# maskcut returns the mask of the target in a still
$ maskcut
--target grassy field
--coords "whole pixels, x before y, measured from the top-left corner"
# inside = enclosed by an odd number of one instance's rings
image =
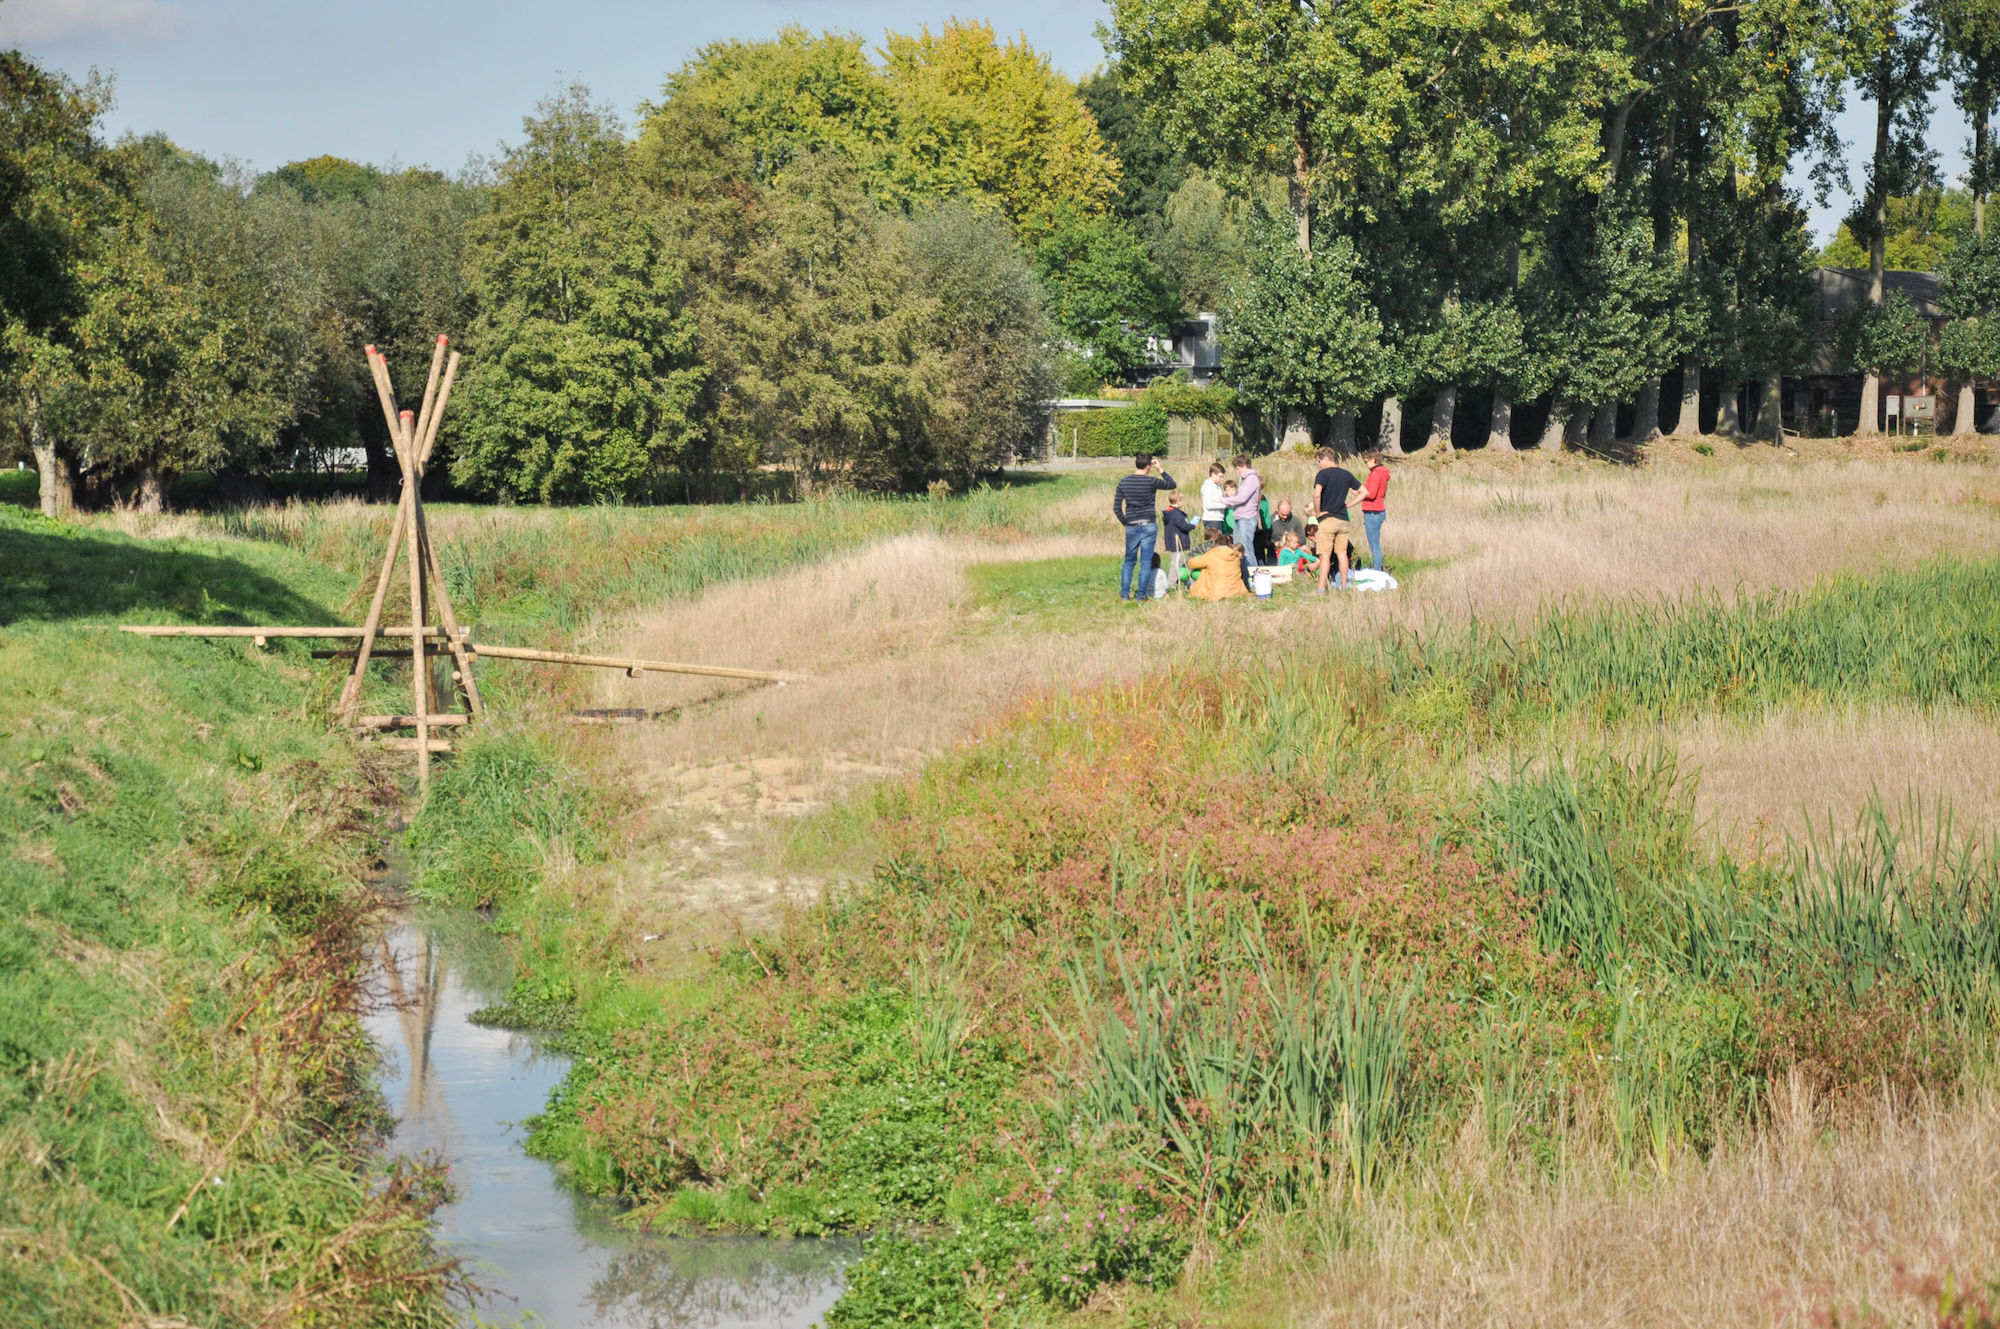
[[[715,659],[772,661],[814,676],[781,692],[614,679],[602,695],[667,715],[600,753],[640,794],[603,864],[560,864],[556,906],[497,894],[530,962],[522,996],[561,1008],[580,1065],[534,1137],[584,1185],[638,1201],[637,1220],[673,1226],[878,1232],[835,1322],[1567,1323],[1615,1305],[1648,1322],[1747,1322],[1872,1307],[1921,1316],[1928,1274],[1978,1281],[2000,1266],[2000,1233],[1976,1184],[1907,1178],[1885,1161],[1941,1149],[1972,1164],[2000,1145],[1986,1104],[2000,881],[1990,802],[1947,815],[1920,761],[1950,747],[1992,781],[1995,489],[1990,471],[1874,462],[1847,466],[1413,469],[1399,478],[1390,553],[1418,571],[1404,596],[1257,606],[1113,606],[1110,539],[1086,534],[1102,493],[1074,496],[984,549],[927,536],[875,546],[635,620],[620,642],[656,644],[691,614]],[[1742,1256],[1703,1268],[1580,1228],[1580,1212],[1686,1225],[1734,1186],[1842,1187],[1843,1169],[1867,1188],[1810,1244],[1778,1236],[1808,1216],[1749,1194],[1732,1225]],[[1743,773],[1742,805],[1709,802],[1698,762],[1779,733],[1786,766]],[[1859,785],[1836,789],[1800,755],[1873,734]],[[1632,1264],[1571,1283],[1518,1270],[1569,1248]],[[699,939],[699,950],[635,947],[621,939],[660,932]],[[707,846],[735,833],[747,843],[737,862]],[[1892,1241],[1859,1233],[1900,1215]]]
[[[521,955],[514,1018],[564,1028],[578,1068],[534,1130],[534,1148],[662,1226],[875,1234],[836,1324],[1342,1324],[1926,1322],[2000,1269],[1991,1037],[2000,960],[2000,774],[1994,769],[2000,473],[1972,458],[1791,459],[1766,449],[1636,468],[1465,458],[1400,469],[1387,536],[1397,595],[1117,606],[1107,469],[954,499],[691,510],[437,509],[434,524],[463,613],[491,640],[585,645],[809,674],[783,690],[688,679],[487,671],[505,717],[453,754],[409,836],[422,891],[489,906]],[[20,793],[23,955],[47,985],[126,982],[50,930],[86,850],[67,848],[65,787],[89,809],[149,807],[104,749],[110,801],[48,754],[75,733],[169,766],[159,808],[100,832],[145,883],[145,911],[95,943],[186,995],[165,1009],[235,1012],[223,990],[353,887],[374,828],[309,819],[385,796],[385,773],[316,720],[337,679],[295,651],[109,638],[116,669],[82,666],[107,639],[70,615],[74,569],[91,572],[92,618],[353,616],[387,513],[340,504],[46,527],[27,518],[0,660],[13,659],[9,791],[54,781],[42,802]],[[95,1284],[102,1314],[228,1314],[193,1294],[198,1268],[246,1268],[273,1226],[188,1231],[196,1203],[165,1245],[138,1236],[182,1203],[181,1174],[160,1163],[134,1184],[34,1180],[0,1228],[64,1234],[41,1264]],[[254,1148],[305,1148],[304,1136],[143,1023],[151,1008],[78,993],[102,1020],[22,1042],[21,1077],[101,1062],[136,1103],[220,1096],[188,1138],[32,1087],[0,1108],[0,1130],[142,1130],[189,1175]],[[259,885],[230,884],[213,826],[283,843],[306,819],[316,862]],[[395,1219],[359,1211],[388,1263],[422,1267],[417,1187]],[[617,730],[566,723],[579,704],[644,707],[654,719]],[[1273,458],[1269,482],[1296,496],[1305,464]],[[327,790],[298,793],[307,755]]]

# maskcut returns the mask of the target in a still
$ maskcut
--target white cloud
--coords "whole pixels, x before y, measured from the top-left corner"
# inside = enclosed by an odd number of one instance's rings
[[[162,0],[0,0],[0,45],[33,46],[73,40],[110,40],[148,43],[172,40],[183,28],[183,15]]]

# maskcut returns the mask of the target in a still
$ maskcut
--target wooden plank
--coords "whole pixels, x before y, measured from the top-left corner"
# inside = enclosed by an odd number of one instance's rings
[[[805,680],[803,675],[715,666],[707,666],[618,657],[598,656],[469,642],[465,645],[473,655],[561,664],[622,669],[629,673],[652,672],[688,674],[753,681],[784,683]]]
[[[341,626],[232,626],[152,625],[119,625],[120,631],[139,635],[157,637],[275,638],[362,638],[366,632],[365,627]],[[378,629],[377,636],[408,639],[413,630],[406,626],[386,625]],[[446,637],[445,629],[439,625],[427,625],[422,629],[426,637],[440,639]]]
[[[410,728],[415,726],[416,717],[408,715],[364,715],[355,717],[349,726],[356,728],[379,729]],[[429,715],[427,719],[430,726],[463,726],[470,718],[465,714],[442,713]]]
[[[450,742],[442,739],[425,739],[419,747],[420,739],[390,736],[375,741],[381,748],[398,751],[416,751],[420,757],[421,769],[428,771],[428,756],[433,753],[448,753],[453,750]]]

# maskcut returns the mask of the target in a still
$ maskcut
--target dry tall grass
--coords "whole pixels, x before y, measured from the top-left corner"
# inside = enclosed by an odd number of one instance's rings
[[[1118,535],[1108,518],[1108,489],[1061,502],[1044,515],[1044,529],[1062,531],[1102,515],[1102,536],[1059,535],[1001,544],[909,536],[768,581],[728,585],[641,618],[608,644],[621,653],[806,671],[813,680],[777,691],[660,676],[605,681],[604,704],[682,709],[678,720],[633,736],[634,759],[673,767],[712,766],[772,757],[898,767],[960,739],[985,716],[1028,692],[1127,678],[1170,657],[1224,649],[1279,650],[1466,617],[1519,622],[1550,603],[1800,587],[1836,571],[1908,564],[1937,553],[1984,554],[2000,547],[2000,477],[1982,468],[1890,461],[1706,467],[1658,471],[1556,464],[1534,457],[1481,463],[1403,464],[1394,481],[1387,544],[1390,558],[1428,562],[1402,592],[1321,598],[1294,592],[1283,611],[1172,602],[1121,615],[1114,600]],[[1107,558],[1104,626],[1085,635],[968,633],[965,569],[973,563],[1068,556],[1096,552]],[[1929,736],[1883,723],[1856,737],[1875,746],[1856,767],[1876,771],[1881,788],[1900,793],[1896,773],[1934,768],[1943,743],[1973,760],[1977,727]],[[1720,738],[1706,746],[1691,738],[1690,752],[1712,767],[1717,815],[1748,824],[1764,814],[1751,764],[1731,765]],[[1789,765],[1780,810],[1812,805],[1836,761],[1837,731],[1818,741],[1825,759]],[[1261,463],[1278,497],[1308,498],[1310,463],[1282,455]]]
[[[1407,463],[1394,469],[1385,539],[1388,556],[1437,561],[1404,596],[1367,598],[1368,617],[1407,620],[1428,614],[1514,620],[1559,601],[1672,597],[1699,590],[1723,592],[1802,587],[1837,571],[1893,569],[1939,553],[1987,554],[2000,547],[2000,475],[1984,467],[1889,461],[1773,465],[1743,462],[1683,469],[1589,468],[1525,458],[1439,465]],[[1310,494],[1309,466],[1301,460],[1278,456],[1263,464],[1273,493],[1300,501]]]
[[[1952,1105],[1896,1103],[1886,1098],[1843,1114],[1837,1126],[1793,1082],[1778,1093],[1764,1134],[1704,1161],[1687,1157],[1666,1177],[1624,1179],[1603,1155],[1567,1155],[1561,1180],[1543,1185],[1512,1172],[1490,1177],[1476,1147],[1427,1180],[1373,1201],[1352,1222],[1363,1239],[1350,1250],[1330,1257],[1306,1255],[1294,1235],[1270,1242],[1245,1281],[1290,1287],[1291,1304],[1271,1317],[1316,1326],[1519,1326],[1822,1326],[1836,1310],[1843,1324],[1934,1326],[1936,1301],[1919,1294],[1917,1283],[1947,1273],[1979,1282],[2000,1266],[2000,1105],[1986,1092]],[[1878,1319],[1851,1319],[1864,1306]]]
[[[1684,769],[1698,770],[1697,809],[1703,820],[1722,838],[1754,848],[1805,832],[1807,820],[1842,832],[1873,795],[1894,807],[1913,797],[1928,805],[1945,803],[1965,827],[2000,833],[2000,730],[1989,716],[1963,710],[1923,711],[1905,706],[1811,713],[1787,709],[1752,718],[1703,718],[1673,736]]]

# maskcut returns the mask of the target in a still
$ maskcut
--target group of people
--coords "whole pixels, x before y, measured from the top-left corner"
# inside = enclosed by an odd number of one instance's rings
[[[1177,482],[1147,453],[1133,457],[1134,470],[1118,482],[1112,512],[1125,529],[1125,552],[1120,581],[1120,600],[1150,599],[1157,567],[1168,585],[1179,585],[1183,565],[1201,574],[1189,590],[1195,598],[1215,600],[1250,594],[1253,570],[1266,564],[1317,573],[1317,593],[1350,587],[1353,511],[1359,512],[1375,573],[1382,570],[1381,533],[1385,519],[1389,472],[1383,452],[1364,452],[1365,476],[1357,479],[1332,448],[1322,448],[1304,521],[1295,513],[1289,500],[1280,500],[1275,512],[1249,456],[1235,456],[1232,477],[1220,459],[1212,463],[1201,487],[1199,523],[1183,508]],[[1154,509],[1160,492],[1169,494],[1164,515]],[[1160,554],[1161,526],[1165,525],[1164,564]],[[1194,553],[1197,532],[1203,547]]]

